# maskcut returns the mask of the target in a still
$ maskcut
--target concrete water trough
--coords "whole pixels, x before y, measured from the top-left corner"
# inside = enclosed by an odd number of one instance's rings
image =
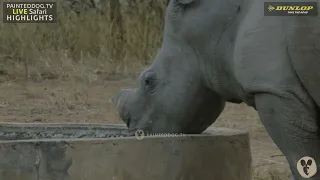
[[[195,135],[165,136],[145,136],[142,140],[135,137],[125,137],[126,127],[122,125],[88,124],[24,124],[0,123],[0,180],[251,180],[251,157],[248,134],[245,132],[227,129],[215,128],[208,128],[203,134]]]

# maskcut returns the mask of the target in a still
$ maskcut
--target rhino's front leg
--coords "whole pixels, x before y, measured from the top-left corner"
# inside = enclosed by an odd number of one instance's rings
[[[279,148],[284,154],[289,164],[295,180],[307,179],[301,176],[297,168],[297,163],[302,164],[299,160],[303,157],[308,156],[313,158],[315,162],[305,163],[309,160],[302,162],[308,177],[314,173],[313,166],[316,162],[317,173],[309,179],[312,180],[320,180],[320,153],[319,114],[317,114],[317,109],[309,99],[300,99],[296,96],[290,93],[280,95],[276,95],[264,93],[260,93],[255,95],[256,108],[259,113],[260,118],[267,131]]]

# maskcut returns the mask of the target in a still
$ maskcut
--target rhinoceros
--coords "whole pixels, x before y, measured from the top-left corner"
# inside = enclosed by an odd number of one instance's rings
[[[265,16],[264,11],[264,0],[170,0],[166,12],[162,44],[152,64],[140,74],[138,88],[132,89],[124,89],[115,94],[112,100],[116,106],[121,118],[128,126],[129,134],[133,135],[136,130],[158,133],[201,133],[213,123],[224,109],[226,102],[235,103],[245,103],[256,110],[268,133],[287,159],[294,178],[299,179],[303,178],[299,173],[297,166],[298,161],[305,156],[312,157],[320,166],[320,28],[320,16]],[[311,178],[320,179],[320,171]]]

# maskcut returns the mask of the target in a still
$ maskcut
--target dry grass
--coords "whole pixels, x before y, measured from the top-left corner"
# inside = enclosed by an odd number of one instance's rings
[[[79,15],[68,7],[63,1],[59,1],[58,11],[59,19],[56,24],[0,24],[0,62],[1,60],[0,72],[11,77],[27,77],[34,80],[63,78],[64,79],[75,78],[93,81],[101,74],[127,74],[134,73],[150,63],[160,45],[162,38],[163,20],[166,4],[166,0],[145,0],[143,1],[128,1],[128,4],[110,1],[106,4],[97,4],[97,8],[86,8],[78,7],[82,13]]]
[[[290,176],[288,176],[288,172],[286,171],[281,170],[277,169],[265,169],[264,171],[256,172],[257,171],[253,170],[253,179],[256,180],[286,180],[290,178]]]

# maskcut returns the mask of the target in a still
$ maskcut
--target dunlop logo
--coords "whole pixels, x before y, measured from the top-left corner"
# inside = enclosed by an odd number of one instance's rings
[[[264,12],[265,16],[317,16],[317,3],[315,2],[265,2],[264,5]]]

